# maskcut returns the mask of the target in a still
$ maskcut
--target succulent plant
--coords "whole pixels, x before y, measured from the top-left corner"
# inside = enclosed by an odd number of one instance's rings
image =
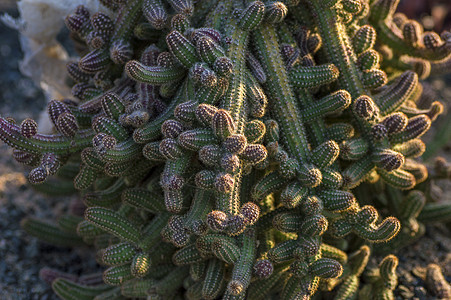
[[[102,0],[112,13],[90,12],[82,5],[64,20],[82,58],[66,65],[74,99],[52,100],[47,109],[55,130],[51,135],[40,134],[35,121],[26,118],[20,125],[10,118],[0,118],[0,138],[14,149],[14,159],[33,168],[27,178],[38,190],[53,194],[79,193],[81,200],[54,224],[30,217],[21,222],[26,231],[48,242],[65,246],[91,245],[99,264],[105,266],[102,284],[88,284],[78,278],[49,270],[44,272],[52,281],[53,290],[63,299],[119,299],[136,298],[159,299],[263,299],[270,296],[280,299],[308,299],[316,293],[335,289],[335,299],[370,298],[393,299],[398,259],[393,255],[385,256],[378,269],[368,271],[368,284],[359,290],[359,283],[372,249],[383,251],[406,245],[423,234],[425,222],[451,220],[451,203],[430,201],[430,188],[439,178],[450,178],[450,165],[440,158],[433,168],[415,160],[427,149],[420,138],[444,109],[438,100],[427,107],[417,106],[422,96],[422,80],[451,60],[451,33],[423,32],[422,25],[395,12],[398,0],[290,0],[280,1]]]

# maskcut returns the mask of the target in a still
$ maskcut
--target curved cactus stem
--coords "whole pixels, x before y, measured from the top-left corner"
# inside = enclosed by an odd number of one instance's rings
[[[49,152],[61,155],[68,155],[80,151],[84,148],[88,148],[95,133],[90,129],[80,130],[74,140],[73,139],[66,137],[61,134],[51,135],[37,134],[30,138],[25,138],[21,133],[20,127],[14,124],[9,122],[4,118],[0,117],[0,139],[15,149],[22,150],[31,153],[41,154]]]
[[[183,102],[187,99],[192,99],[195,97],[189,97],[193,95],[193,83],[188,78],[179,89],[177,93],[172,101],[165,111],[161,114],[154,120],[148,123],[144,126],[142,128],[136,129],[133,135],[133,139],[136,143],[140,143],[144,144],[156,139],[160,136],[161,132],[161,125],[168,119],[172,116],[177,105]]]
[[[21,221],[21,225],[23,229],[33,236],[37,237],[42,240],[48,243],[61,246],[75,246],[83,244],[83,240],[77,234],[64,231],[58,226],[35,218],[26,218]]]
[[[64,300],[73,300],[77,299],[84,300],[89,300],[103,293],[113,289],[113,287],[106,285],[96,286],[94,287],[81,285],[63,278],[59,278],[52,282],[52,287],[56,294]]]
[[[263,24],[254,32],[254,42],[256,46],[259,57],[264,64],[265,72],[273,79],[266,83],[271,101],[270,105],[276,117],[279,121],[279,125],[285,133],[284,137],[284,141],[287,147],[300,163],[305,162],[309,152],[307,139],[304,126],[300,120],[302,119],[294,97],[293,92],[289,84],[286,88],[282,88],[289,80],[281,55],[278,51],[273,51],[273,49],[280,49],[274,27],[269,24]]]

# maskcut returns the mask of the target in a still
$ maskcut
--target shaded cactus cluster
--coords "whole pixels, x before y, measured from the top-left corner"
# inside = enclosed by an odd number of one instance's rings
[[[53,279],[53,289],[63,299],[117,299],[136,298],[159,299],[307,299],[322,291],[334,291],[335,299],[393,299],[398,258],[388,254],[375,270],[365,270],[372,249],[381,250],[404,246],[424,233],[424,222],[451,220],[451,203],[433,203],[429,194],[434,180],[451,177],[451,166],[441,158],[430,169],[417,160],[427,148],[420,138],[444,109],[438,100],[425,107],[416,105],[422,100],[422,80],[434,70],[449,64],[451,53],[451,33],[423,32],[422,25],[395,12],[398,0],[205,1],[177,0],[102,0],[112,13],[90,12],[81,5],[65,21],[81,59],[66,65],[74,98],[50,101],[47,109],[55,131],[49,135],[39,134],[36,121],[27,118],[20,124],[9,118],[0,118],[0,138],[14,149],[14,159],[33,168],[28,179],[38,190],[53,194],[69,194],[79,190],[81,197],[55,225],[29,217],[21,223],[28,232],[48,242],[66,246],[89,244],[95,251],[98,263],[104,267],[103,284],[91,285],[76,277],[45,270],[43,276]],[[361,286],[362,273],[367,284]]]

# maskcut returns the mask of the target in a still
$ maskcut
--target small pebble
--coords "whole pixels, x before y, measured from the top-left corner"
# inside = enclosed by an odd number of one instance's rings
[[[414,288],[414,293],[417,298],[418,296],[418,299],[423,300],[427,299],[427,296],[426,298],[427,293],[425,288],[421,286],[419,286]]]

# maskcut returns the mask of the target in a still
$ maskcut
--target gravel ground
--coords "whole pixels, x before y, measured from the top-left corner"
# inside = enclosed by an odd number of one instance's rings
[[[70,200],[68,197],[58,198],[49,198],[38,194],[26,184],[25,169],[10,159],[11,150],[1,142],[0,150],[0,299],[26,300],[31,299],[58,299],[51,290],[50,286],[39,278],[39,270],[45,266],[78,275],[96,271],[98,267],[87,249],[73,249],[50,246],[26,234],[20,227],[20,220],[28,215],[54,220],[65,211]],[[424,236],[414,244],[393,254],[399,255],[400,263],[398,269],[399,285],[395,293],[398,299],[436,299],[426,288],[424,280],[425,267],[430,263],[436,263],[441,266],[447,281],[451,282],[451,233],[446,226],[428,226]],[[19,121],[27,117],[37,118],[45,102],[44,96],[31,80],[23,77],[18,70],[18,62],[22,56],[16,32],[0,24],[0,64],[2,68],[0,74],[0,111],[2,116],[10,116]],[[0,1],[0,12],[5,11],[16,17],[17,11],[7,10],[14,1]],[[376,257],[372,259],[373,266],[378,263],[383,257]],[[450,151],[441,153],[450,158]]]

